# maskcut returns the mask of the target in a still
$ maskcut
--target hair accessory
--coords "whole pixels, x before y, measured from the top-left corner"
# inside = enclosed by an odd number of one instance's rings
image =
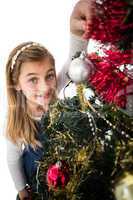
[[[31,47],[32,46],[43,46],[38,43],[33,42],[24,46],[16,52],[16,53],[12,58],[11,71],[13,71],[16,61],[19,55],[26,49]]]

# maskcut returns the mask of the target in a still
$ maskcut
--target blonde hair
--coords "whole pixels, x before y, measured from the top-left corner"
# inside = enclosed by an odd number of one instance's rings
[[[22,92],[21,91],[17,91],[15,86],[17,85],[20,73],[21,65],[26,62],[34,62],[43,60],[47,58],[49,59],[50,63],[54,66],[55,66],[55,62],[53,57],[48,50],[44,47],[36,43],[30,42],[26,42],[28,43],[23,43],[18,46],[13,50],[9,56],[6,66],[6,82],[7,88],[8,108],[7,125],[6,129],[6,133],[7,137],[11,139],[15,144],[18,144],[18,141],[22,141],[20,142],[26,144],[31,144],[34,148],[38,146],[40,142],[36,139],[36,135],[37,131],[35,122],[29,115],[27,110],[26,99]]]

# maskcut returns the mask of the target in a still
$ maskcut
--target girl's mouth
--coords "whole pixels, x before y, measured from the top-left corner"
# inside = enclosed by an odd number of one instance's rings
[[[48,94],[46,95],[37,95],[35,96],[38,103],[42,105],[50,98],[50,95]]]

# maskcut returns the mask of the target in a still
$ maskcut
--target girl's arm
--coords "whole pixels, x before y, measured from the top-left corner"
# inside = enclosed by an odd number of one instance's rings
[[[87,41],[84,39],[78,36],[73,34],[72,32],[70,35],[70,39],[69,54],[68,58],[62,69],[57,78],[58,80],[58,92],[64,87],[69,80],[67,74],[69,66],[71,62],[72,58],[76,53],[77,52],[82,51],[84,51],[82,50],[87,51],[87,49],[88,41]]]
[[[91,23],[92,16],[94,15],[94,0],[89,0],[91,1],[85,0],[79,0],[75,5],[73,9],[72,13],[70,17],[70,32],[71,32],[70,36],[70,40],[69,55],[67,60],[58,76],[58,91],[59,91],[65,86],[68,81],[68,78],[66,74],[68,71],[69,65],[73,56],[74,56],[76,52],[81,51],[87,51],[88,40],[87,42],[84,38],[84,36],[86,28],[89,29],[89,27],[85,27],[86,23]]]
[[[20,147],[11,142],[12,141],[7,140],[7,162],[9,170],[11,174],[11,176],[15,185],[15,189],[16,188],[18,192],[23,190],[25,188],[26,182],[25,176],[23,170],[22,165],[22,161],[21,159],[22,155],[22,151]]]

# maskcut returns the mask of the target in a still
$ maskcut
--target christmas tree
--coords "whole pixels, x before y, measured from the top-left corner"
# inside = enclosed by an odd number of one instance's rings
[[[80,84],[77,89],[77,96],[63,100],[58,100],[55,104],[51,105],[49,112],[42,117],[42,126],[45,131],[44,143],[43,143],[45,151],[43,160],[39,163],[37,175],[33,182],[37,189],[37,193],[34,193],[33,199],[41,199],[44,194],[43,193],[47,188],[49,192],[49,199],[65,199],[69,200],[84,199],[91,199],[93,200],[98,199],[113,200],[115,199],[113,191],[119,179],[128,174],[131,174],[133,169],[133,143],[132,139],[133,135],[133,119],[115,106],[116,105],[103,104],[99,101],[97,96],[91,98],[89,101],[84,98],[84,89],[86,89],[85,85]]]
[[[118,200],[122,199],[131,200],[133,196],[133,116],[125,111],[128,99],[125,91],[127,87],[133,84],[132,57],[133,53],[132,48],[133,40],[132,36],[133,30],[133,1],[121,0],[116,1],[110,0],[98,0],[95,2],[97,10],[102,11],[97,14],[89,25],[91,31],[85,33],[86,39],[93,39],[98,40],[102,46],[104,54],[100,55],[101,45],[99,50],[92,54],[88,54],[80,53],[76,55],[70,66],[68,74],[71,80],[77,83],[77,95],[72,98],[66,98],[63,100],[57,100],[54,104],[50,105],[50,109],[43,117],[41,122],[44,133],[44,138],[42,142],[44,150],[44,155],[38,166],[36,177],[33,177],[32,184],[33,191],[31,191],[31,199],[39,200],[43,199],[56,200]],[[121,89],[124,93],[120,93]]]

